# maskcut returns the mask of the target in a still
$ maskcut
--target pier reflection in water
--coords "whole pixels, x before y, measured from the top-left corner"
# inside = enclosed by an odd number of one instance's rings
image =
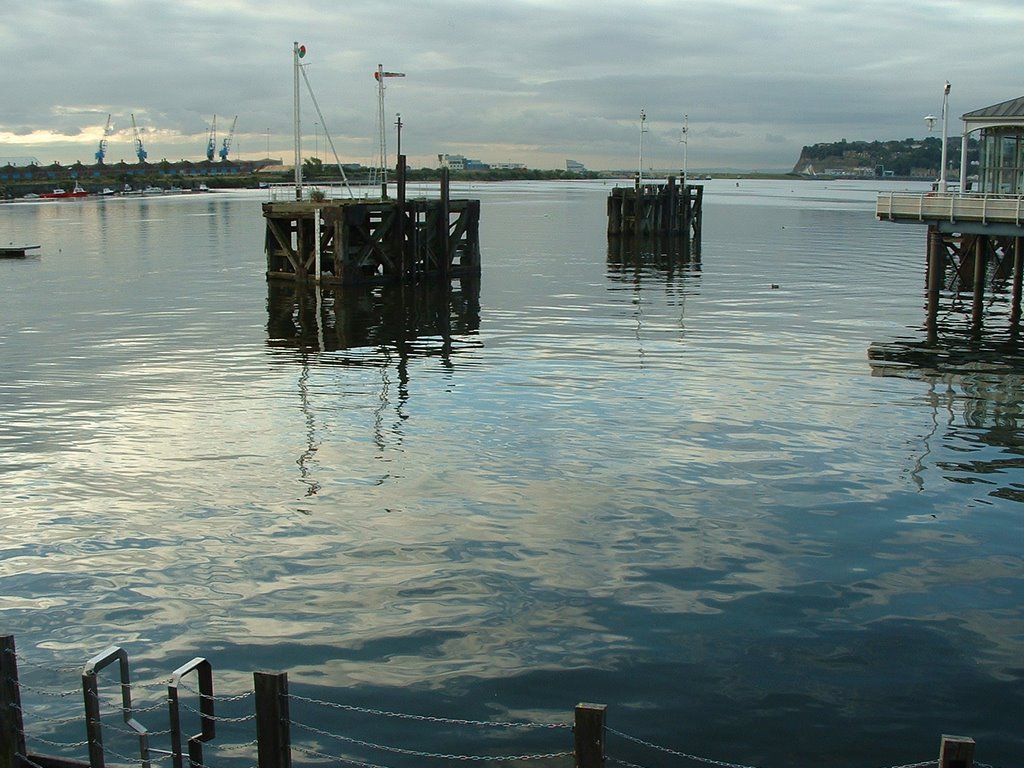
[[[318,289],[279,281],[272,281],[268,287],[268,344],[273,347],[294,348],[304,351],[335,351],[384,346],[392,346],[400,358],[411,356],[438,355],[445,359],[457,350],[452,337],[477,333],[480,321],[480,288],[478,279],[464,279],[451,282],[436,282],[417,285],[359,285]]]
[[[980,335],[976,329],[947,329],[927,340],[902,339],[872,344],[868,351],[872,375],[878,377],[896,377],[925,382],[928,386],[927,399],[932,412],[933,429],[923,437],[917,465],[911,475],[920,490],[924,490],[924,469],[930,464],[962,482],[990,485],[989,496],[1024,502],[1024,484],[1013,480],[1024,466],[1024,352],[1019,345],[1016,332]],[[979,451],[995,454],[984,458],[978,456]]]
[[[445,367],[451,366],[451,356],[467,349],[477,349],[483,344],[464,338],[478,333],[480,321],[480,286],[478,278],[417,284],[354,285],[324,288],[283,281],[271,281],[268,285],[268,344],[271,348],[296,350],[301,371],[297,385],[306,426],[306,446],[297,461],[307,497],[315,496],[322,488],[313,471],[320,442],[310,384],[310,358],[314,356],[318,365],[350,365],[380,368],[379,404],[373,415],[373,441],[380,452],[389,448],[385,415],[392,402],[398,424],[407,417],[403,410],[408,400],[409,363],[412,358],[438,357]],[[397,392],[392,393],[391,368],[397,375]],[[377,483],[388,479],[386,473]]]

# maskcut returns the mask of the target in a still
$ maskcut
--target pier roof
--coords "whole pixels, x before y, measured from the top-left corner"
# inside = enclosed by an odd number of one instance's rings
[[[962,114],[963,121],[989,121],[998,120],[1004,124],[1024,124],[1024,96]]]

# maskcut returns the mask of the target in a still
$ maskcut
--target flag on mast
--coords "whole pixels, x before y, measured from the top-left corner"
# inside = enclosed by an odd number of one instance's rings
[[[374,78],[379,81],[381,77],[406,77],[405,73],[391,72],[383,72],[379,70],[374,72]]]

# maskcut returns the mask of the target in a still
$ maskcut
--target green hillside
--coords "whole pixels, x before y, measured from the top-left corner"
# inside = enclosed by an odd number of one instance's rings
[[[806,175],[820,175],[891,176],[929,179],[938,177],[941,164],[941,138],[929,137],[924,139],[907,138],[902,140],[880,141],[859,141],[849,142],[845,139],[838,142],[820,143],[803,147],[800,157],[793,169],[794,173]],[[960,165],[960,142],[957,138],[948,140],[947,151],[947,168],[953,168],[955,174]],[[971,142],[968,151],[968,161],[977,152],[977,142]]]

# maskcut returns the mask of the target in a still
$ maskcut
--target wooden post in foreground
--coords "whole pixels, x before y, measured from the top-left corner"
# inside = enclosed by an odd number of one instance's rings
[[[940,754],[937,768],[973,768],[974,760],[975,742],[973,738],[961,736],[943,735],[941,739]]]
[[[254,672],[254,681],[258,759],[258,768],[291,768],[290,728],[288,697],[287,673],[270,673]]]
[[[18,768],[21,763],[19,756],[26,753],[14,637],[10,635],[0,636],[0,768]]]
[[[581,703],[576,706],[574,716],[574,742],[575,768],[603,768],[605,761],[605,732],[607,705]]]

